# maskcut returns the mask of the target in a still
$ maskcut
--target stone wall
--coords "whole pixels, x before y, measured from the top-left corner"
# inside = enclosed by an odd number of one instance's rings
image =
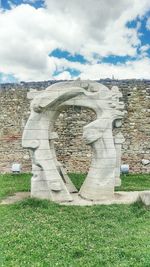
[[[123,122],[122,131],[126,140],[123,147],[122,163],[126,163],[130,165],[130,171],[135,173],[143,172],[147,173],[150,172],[150,164],[144,166],[141,162],[142,159],[150,159],[150,82],[135,81],[109,82],[103,81],[107,86],[118,85],[123,94],[123,99],[125,103],[127,114]],[[29,115],[29,101],[26,96],[30,86],[22,85],[13,88],[10,85],[3,87],[0,91],[0,168],[0,172],[10,172],[12,163],[17,162],[21,163],[23,172],[31,171],[31,165],[29,153],[21,147],[21,140],[23,129]],[[95,115],[91,110],[85,108],[75,107],[69,107],[61,113],[55,124],[55,128],[59,136],[59,140],[55,142],[57,154],[58,158],[70,172],[86,172],[88,169],[90,164],[91,154],[90,148],[86,145],[82,139],[82,127],[94,119]],[[45,83],[43,87],[41,85],[40,88],[45,88],[47,84]]]

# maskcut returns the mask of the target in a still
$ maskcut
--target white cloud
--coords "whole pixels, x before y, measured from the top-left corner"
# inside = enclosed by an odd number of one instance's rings
[[[134,78],[139,79],[143,78],[144,79],[149,79],[150,77],[149,68],[150,70],[150,59],[148,58],[144,58],[134,61],[129,61],[125,64],[119,64],[115,65],[111,64],[107,64],[101,63],[103,64],[97,64],[90,66],[85,66],[85,67],[81,75],[80,74],[81,79],[94,79],[96,80],[102,78],[108,78],[106,77],[112,78],[113,75],[116,79],[130,79]]]
[[[150,77],[150,72],[149,74],[150,66],[150,59],[146,57],[144,58],[140,58],[136,60],[132,61],[128,61],[124,64],[120,64],[114,65],[109,63],[93,64],[82,64],[74,62],[70,62],[64,59],[55,59],[55,64],[57,65],[57,69],[60,69],[63,73],[65,68],[70,68],[79,70],[82,73],[78,76],[82,79],[86,79],[97,80],[101,78],[112,78],[113,75],[116,79],[130,79],[134,78],[139,79],[143,78],[144,79],[149,79]]]
[[[69,72],[67,71],[63,71],[63,72],[57,75],[53,76],[53,79],[56,80],[71,80],[72,77],[71,76]]]
[[[117,72],[119,77],[126,77],[127,74],[134,77],[140,74],[142,78],[148,75],[145,69],[138,74],[137,65],[139,69],[142,63],[142,67],[149,66],[147,59],[141,59],[143,63],[140,60],[130,64],[120,65],[115,66],[108,64],[97,64],[94,56],[101,58],[112,54],[122,56],[137,56],[137,47],[140,47],[139,30],[140,32],[140,23],[135,30],[126,27],[127,22],[139,16],[143,16],[150,6],[150,0],[119,0],[116,5],[116,0],[63,0],[59,1],[53,0],[45,0],[46,8],[41,8],[37,9],[27,4],[23,4],[13,8],[12,10],[0,12],[0,72],[7,74],[12,73],[18,80],[40,80],[51,79],[56,70],[63,71],[62,77],[70,78],[69,73],[65,71],[65,68],[77,68],[82,72],[81,77],[93,78],[101,76],[112,76],[113,72]],[[47,55],[56,48],[60,48],[68,51],[72,53],[79,53],[92,63],[86,65],[70,62],[64,59],[60,60]],[[144,49],[143,51],[143,57],[146,56]]]
[[[150,17],[149,17],[146,24],[148,30],[150,30]]]
[[[140,49],[140,54],[139,58],[143,58],[148,57],[148,53],[149,55],[148,50],[150,49],[150,45],[148,44],[141,46]]]
[[[143,52],[145,52],[150,49],[150,45],[148,44],[146,45],[144,45],[140,47],[140,50]]]

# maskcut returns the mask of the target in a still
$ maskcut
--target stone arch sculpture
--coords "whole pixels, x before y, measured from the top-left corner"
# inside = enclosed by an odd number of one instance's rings
[[[119,184],[120,180],[119,176],[120,172],[121,145],[124,140],[120,132],[113,138],[112,127],[121,127],[121,121],[124,115],[124,104],[119,100],[122,96],[118,88],[114,86],[111,90],[105,86],[96,82],[75,80],[70,82],[61,82],[50,86],[45,90],[41,91],[31,90],[28,94],[28,98],[31,99],[31,111],[30,116],[24,129],[22,140],[22,146],[30,150],[32,161],[32,170],[33,176],[31,182],[31,196],[44,199],[47,199],[58,202],[67,202],[73,200],[72,193],[77,192],[75,187],[70,180],[62,166],[57,160],[54,145],[54,139],[57,138],[57,134],[54,130],[54,125],[55,121],[64,107],[69,105],[72,106],[83,106],[92,109],[96,114],[96,120],[83,127],[83,137],[86,143],[91,146],[92,152],[92,157],[90,169],[84,182],[78,194],[83,198],[96,201],[113,198],[114,194],[114,186]]]

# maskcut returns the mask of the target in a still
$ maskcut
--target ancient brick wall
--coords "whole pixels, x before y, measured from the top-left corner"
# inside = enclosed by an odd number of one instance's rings
[[[150,84],[147,82],[119,82],[118,86],[122,92],[127,112],[128,112],[123,122],[122,131],[126,140],[123,146],[122,163],[126,163],[130,165],[130,171],[135,172],[150,172],[150,164],[144,166],[141,162],[142,159],[150,159]],[[18,87],[14,89],[10,86],[7,86],[0,91],[0,168],[0,172],[10,172],[12,163],[16,162],[21,163],[23,172],[31,171],[31,164],[29,154],[30,153],[21,147],[21,138],[24,126],[29,115],[29,101],[26,96],[29,89],[24,85],[23,87]],[[95,115],[91,110],[81,107],[69,107],[62,112],[56,122],[55,127],[60,138],[55,143],[58,159],[64,164],[68,171],[73,172],[86,172],[88,169],[90,164],[91,154],[90,147],[86,145],[82,139],[82,127],[94,119]],[[113,83],[106,84],[111,87]]]

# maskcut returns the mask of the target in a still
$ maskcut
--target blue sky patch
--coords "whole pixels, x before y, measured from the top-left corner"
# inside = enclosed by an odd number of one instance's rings
[[[129,28],[136,28],[137,26],[137,22],[139,21],[138,17],[136,20],[134,20],[127,22],[126,26]]]
[[[141,22],[141,26],[140,31],[141,32],[140,36],[141,44],[143,45],[150,44],[150,29],[149,31],[146,27],[147,20],[147,16],[146,18],[145,16]]]
[[[51,56],[61,59],[62,58],[63,58],[69,61],[74,62],[80,62],[82,64],[88,63],[87,62],[86,60],[82,55],[78,54],[73,55],[68,52],[69,51],[58,49],[58,48],[54,50],[48,55]]]
[[[8,0],[10,1],[6,0],[1,0],[1,8],[8,10],[6,9],[11,9],[11,5],[15,5],[17,6],[23,4],[28,4],[36,8],[39,8],[44,6],[44,0],[37,0],[33,2],[34,1],[26,0]]]
[[[70,73],[72,77],[76,77],[80,75],[81,73],[79,70],[75,69],[68,68],[64,70],[69,72],[70,72]]]
[[[136,59],[135,57],[125,56],[120,56],[110,55],[110,56],[102,58],[102,61],[98,62],[101,63],[105,63],[116,64],[114,65],[118,64],[122,64],[125,63],[130,60],[131,62],[131,60],[135,60]]]
[[[139,30],[139,38],[141,42],[141,43],[140,47],[137,48],[137,53],[140,54],[140,48],[142,46],[149,45],[150,43],[150,30],[148,30],[146,26],[147,20],[150,15],[150,12],[148,12],[145,16],[140,19],[138,18],[135,20],[128,22],[127,25],[128,28],[135,28],[137,27],[137,23],[140,22],[141,24]],[[150,57],[150,51],[148,48],[147,52],[149,57]]]

